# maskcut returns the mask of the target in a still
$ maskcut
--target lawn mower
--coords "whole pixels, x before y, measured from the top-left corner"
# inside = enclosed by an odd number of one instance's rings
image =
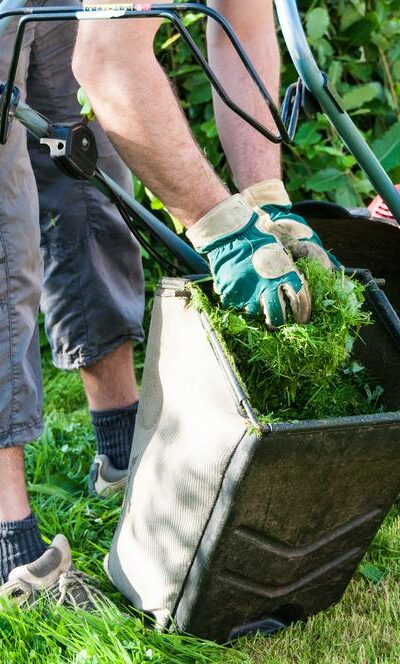
[[[400,399],[398,389],[400,370],[400,321],[394,309],[400,310],[399,268],[400,244],[400,195],[354,125],[325,73],[320,71],[307,44],[295,0],[276,0],[276,10],[286,44],[300,77],[287,91],[279,112],[230,25],[219,13],[199,3],[144,4],[103,9],[99,7],[4,9],[0,14],[0,29],[8,20],[18,18],[8,79],[1,86],[0,143],[5,143],[13,121],[20,121],[38,140],[49,146],[52,159],[72,177],[87,178],[117,205],[126,223],[145,248],[162,264],[167,276],[160,282],[154,301],[134,443],[139,462],[132,459],[122,515],[105,566],[115,586],[137,607],[164,629],[174,629],[225,642],[253,633],[271,634],[298,620],[303,620],[339,601],[400,489]],[[122,190],[97,165],[95,140],[86,123],[54,125],[21,102],[14,80],[25,27],[31,21],[79,20],[84,19],[135,20],[158,17],[171,21],[224,102],[266,138],[276,143],[293,141],[301,112],[324,112],[387,205],[392,219],[385,221],[326,202],[308,201],[294,205],[294,210],[306,217],[343,264],[366,286],[367,306],[375,320],[358,342],[357,357],[385,388],[385,410],[375,415],[263,425],[258,418],[228,356],[206,314],[191,307],[191,283],[209,275],[208,264],[183,241]],[[181,19],[188,12],[201,13],[220,24],[259,90],[274,119],[275,131],[268,130],[230,99]],[[157,250],[154,243],[162,243],[164,252]]]

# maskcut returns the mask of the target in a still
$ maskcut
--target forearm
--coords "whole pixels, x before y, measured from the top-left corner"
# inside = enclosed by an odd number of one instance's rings
[[[276,103],[279,96],[280,66],[280,57],[274,22],[272,0],[249,0],[244,11],[241,3],[230,0],[209,0],[209,6],[221,12],[231,24]],[[280,148],[260,136],[257,131],[248,125],[225,106],[215,94],[214,99],[215,112],[220,138],[233,172],[238,188],[243,189],[261,180],[281,177],[280,160]],[[212,20],[208,22],[208,47],[210,63],[225,88],[234,101],[261,122],[273,130],[273,122],[262,98],[220,27]]]
[[[129,21],[81,22],[74,58],[74,69],[78,79],[87,92],[99,120],[128,165],[143,182],[160,198],[172,213],[188,227],[229,194],[216,176],[192,137],[185,118],[168,80],[153,53],[153,41],[160,22],[147,19],[137,19]]]

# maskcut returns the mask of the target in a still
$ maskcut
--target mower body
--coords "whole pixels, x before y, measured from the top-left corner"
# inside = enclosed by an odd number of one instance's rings
[[[360,271],[357,277],[367,285],[367,305],[376,323],[365,329],[355,354],[385,389],[387,412],[361,417],[276,424],[264,427],[257,421],[248,398],[207,317],[191,305],[191,290],[183,279],[162,280],[155,299],[134,442],[135,449],[140,448],[141,460],[133,466],[125,497],[124,510],[110,551],[108,569],[115,586],[137,607],[153,616],[165,628],[173,627],[207,638],[223,641],[257,631],[271,632],[297,619],[304,619],[339,600],[400,489],[400,424],[398,378],[400,371],[400,320],[368,271]]]

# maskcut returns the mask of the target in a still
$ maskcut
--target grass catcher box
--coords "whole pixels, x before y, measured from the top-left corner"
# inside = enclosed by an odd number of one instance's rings
[[[367,285],[366,298],[375,323],[365,328],[356,355],[384,387],[388,412],[366,416],[261,426],[207,317],[190,306],[191,290],[183,279],[163,279],[156,294],[146,357],[140,407],[135,432],[135,447],[141,449],[141,459],[131,474],[122,515],[109,555],[109,572],[117,588],[138,608],[153,615],[163,627],[174,627],[205,638],[222,641],[259,630],[268,632],[329,607],[340,599],[367,548],[398,493],[400,486],[400,358],[400,321],[368,271],[358,271],[358,278]]]

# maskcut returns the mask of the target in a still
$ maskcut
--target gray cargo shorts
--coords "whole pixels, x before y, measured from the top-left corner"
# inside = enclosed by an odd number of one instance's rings
[[[93,364],[128,339],[143,340],[142,320],[144,303],[144,291],[140,249],[116,210],[103,195],[86,182],[68,178],[52,162],[45,147],[31,140],[28,155],[26,133],[16,120],[8,144],[0,149],[0,448],[23,444],[40,435],[42,427],[42,392],[37,320],[39,303],[45,315],[45,324],[55,366],[64,369],[72,369]],[[71,61],[77,26],[76,22],[29,24],[25,37],[16,83],[30,105],[54,121],[74,121],[80,118],[76,99],[77,85],[71,70]],[[127,190],[132,191],[131,175],[100,128],[93,122],[91,126],[96,135],[100,158],[99,165]],[[0,81],[6,77],[13,40],[13,26],[0,40]],[[28,4],[76,4],[75,0],[34,2]]]

